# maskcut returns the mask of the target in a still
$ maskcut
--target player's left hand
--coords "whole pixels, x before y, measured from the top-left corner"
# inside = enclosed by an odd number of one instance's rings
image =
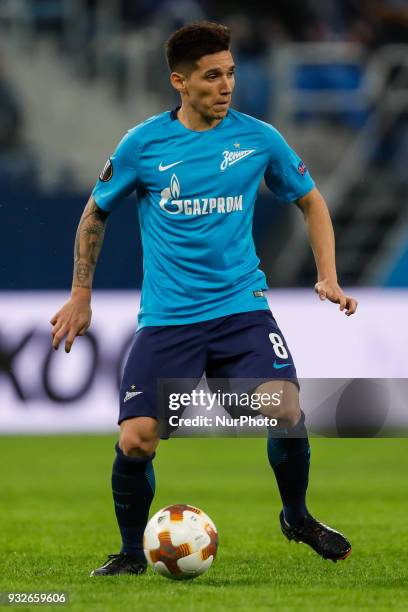
[[[357,300],[350,296],[347,296],[336,282],[332,282],[327,280],[317,281],[314,288],[320,299],[323,301],[327,299],[332,302],[340,305],[340,311],[344,311],[348,317],[356,312],[358,303]]]

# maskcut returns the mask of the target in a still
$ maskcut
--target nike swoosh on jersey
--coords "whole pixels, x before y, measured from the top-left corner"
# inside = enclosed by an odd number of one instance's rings
[[[280,364],[275,361],[273,365],[273,367],[276,369],[280,369],[291,365],[293,364],[289,363]]]
[[[136,392],[126,392],[126,394],[124,398],[124,403],[126,403],[129,399],[133,398],[133,397],[143,393],[144,392],[138,391],[134,391]]]
[[[160,172],[166,171],[167,170],[183,162],[183,160],[167,165],[163,166],[161,161],[158,168]]]

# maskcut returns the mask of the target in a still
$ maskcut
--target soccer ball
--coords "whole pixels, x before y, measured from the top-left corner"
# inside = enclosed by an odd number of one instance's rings
[[[218,538],[216,527],[210,518],[198,508],[188,505],[179,504],[163,508],[152,517],[148,523],[144,533],[144,552],[147,560],[155,572],[161,575],[175,580],[192,579],[204,573],[212,564],[217,552]]]

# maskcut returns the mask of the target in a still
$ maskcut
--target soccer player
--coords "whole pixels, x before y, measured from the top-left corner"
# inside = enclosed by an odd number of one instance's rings
[[[303,162],[274,127],[230,108],[234,82],[234,63],[230,48],[229,28],[209,21],[186,25],[172,34],[166,45],[171,84],[181,95],[181,106],[150,118],[129,131],[107,162],[83,212],[76,236],[72,293],[70,299],[52,319],[53,346],[56,350],[65,336],[65,351],[69,353],[76,336],[84,334],[90,325],[92,280],[108,216],[128,194],[136,191],[144,254],[144,275],[138,330],[124,370],[120,391],[120,433],[112,474],[112,488],[116,515],[122,539],[122,552],[113,555],[90,575],[141,574],[146,570],[142,539],[155,489],[153,461],[158,444],[157,379],[212,377],[230,379],[261,379],[256,391],[273,393],[283,388],[286,399],[279,407],[264,406],[263,413],[274,415],[288,436],[268,435],[267,456],[275,475],[282,500],[281,527],[285,537],[308,544],[322,557],[336,561],[351,553],[351,545],[343,535],[314,519],[308,511],[305,500],[309,473],[309,444],[299,400],[296,372],[286,341],[270,311],[263,292],[268,286],[258,263],[251,231],[256,192],[263,177],[277,202],[295,202],[303,213],[317,268],[316,292],[321,300],[329,299],[349,316],[356,312],[357,300],[344,294],[337,282],[333,231],[328,209]]]

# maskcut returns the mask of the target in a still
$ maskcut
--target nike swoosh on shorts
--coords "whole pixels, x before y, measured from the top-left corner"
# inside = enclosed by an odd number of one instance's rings
[[[273,365],[273,366],[275,369],[279,369],[292,365],[291,363],[286,363],[282,364],[276,363],[276,360]]]

